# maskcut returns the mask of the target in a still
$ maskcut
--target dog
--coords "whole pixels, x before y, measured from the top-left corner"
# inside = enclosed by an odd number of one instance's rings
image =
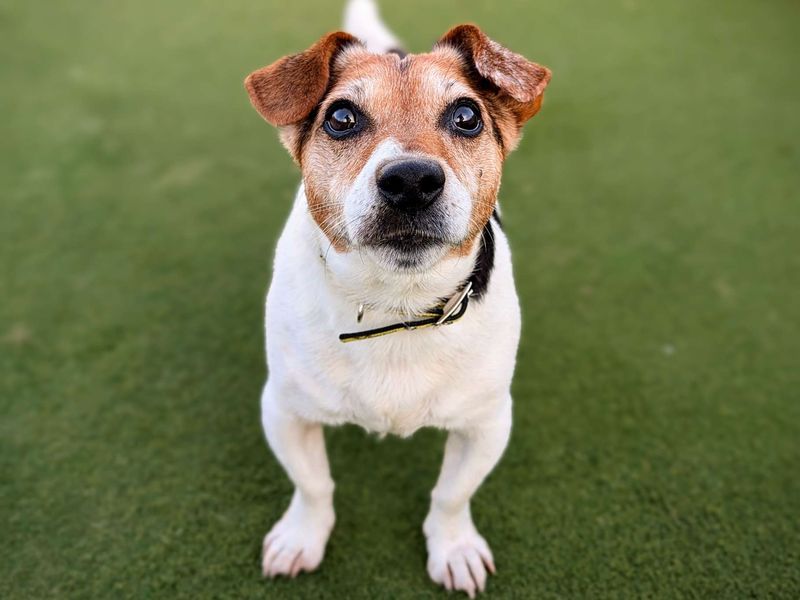
[[[268,377],[261,398],[262,422],[268,444],[295,487],[288,508],[264,538],[262,563],[264,576],[293,576],[319,567],[334,523],[333,484],[324,445],[323,426],[354,423],[373,433],[409,436],[423,426],[448,430],[443,464],[423,526],[428,555],[426,568],[433,582],[474,596],[496,570],[491,550],[472,522],[469,500],[500,458],[509,439],[512,417],[510,389],[520,332],[520,309],[514,283],[508,242],[501,226],[497,202],[503,161],[519,142],[523,124],[539,111],[551,71],[501,46],[472,24],[449,29],[428,54],[409,55],[382,22],[372,0],[352,0],[345,10],[345,32],[329,33],[303,52],[285,57],[248,75],[244,84],[254,107],[266,121],[279,128],[280,139],[302,171],[302,183],[277,246],[265,310]]]

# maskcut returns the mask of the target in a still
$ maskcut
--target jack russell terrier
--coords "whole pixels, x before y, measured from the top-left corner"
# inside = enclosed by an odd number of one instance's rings
[[[320,564],[334,523],[333,489],[321,426],[354,423],[370,431],[408,436],[425,425],[449,430],[443,464],[423,527],[428,552],[427,571],[435,583],[475,596],[495,569],[492,553],[471,519],[470,499],[504,452],[512,425],[510,389],[520,331],[520,312],[507,241],[498,217],[497,198],[504,158],[517,146],[523,124],[538,112],[551,71],[501,46],[472,25],[459,25],[445,34],[428,54],[406,55],[379,18],[373,0],[352,0],[346,8],[344,32],[329,33],[303,52],[285,57],[247,76],[245,85],[253,105],[264,119],[280,129],[280,139],[302,170],[302,183],[276,249],[273,277],[266,301],[268,377],[261,399],[263,428],[269,445],[295,486],[288,509],[267,534],[263,546],[263,573],[270,577],[314,570]]]

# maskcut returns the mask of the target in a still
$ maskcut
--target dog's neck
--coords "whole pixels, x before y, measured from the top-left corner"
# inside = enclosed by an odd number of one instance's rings
[[[355,250],[347,253],[337,253],[332,250],[325,256],[323,252],[327,245],[322,243],[320,250],[329,285],[353,307],[365,306],[367,310],[396,315],[412,316],[421,314],[441,304],[442,300],[454,296],[469,278],[474,268],[477,251],[477,242],[468,255],[461,257],[444,258],[425,270],[419,271],[390,271],[378,265],[372,260]]]
[[[458,292],[472,275],[478,261],[483,237],[478,236],[469,252],[462,256],[446,257],[425,270],[419,271],[390,271],[379,265],[365,253],[354,250],[338,253],[307,211],[303,209],[303,217],[306,222],[307,231],[313,236],[315,250],[324,270],[325,282],[334,292],[334,296],[350,310],[355,312],[361,304],[373,314],[399,315],[412,316],[424,313]]]

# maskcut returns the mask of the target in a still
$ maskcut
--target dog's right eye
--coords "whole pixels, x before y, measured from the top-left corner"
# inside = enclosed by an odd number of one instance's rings
[[[354,113],[350,110],[346,108],[340,108],[333,112],[333,113],[328,120],[328,123],[333,130],[339,132],[351,129],[355,126],[355,121],[356,121]]]
[[[350,105],[346,103],[336,103],[329,109],[323,125],[324,130],[332,137],[336,138],[340,138],[355,132],[359,128],[360,124],[357,111]]]

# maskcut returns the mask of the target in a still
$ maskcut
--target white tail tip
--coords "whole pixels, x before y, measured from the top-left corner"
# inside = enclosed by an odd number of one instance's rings
[[[391,50],[401,49],[402,45],[394,35],[381,20],[377,6],[374,0],[348,0],[345,10],[343,27],[345,31],[358,38],[364,43],[369,51],[377,53],[385,53]]]

